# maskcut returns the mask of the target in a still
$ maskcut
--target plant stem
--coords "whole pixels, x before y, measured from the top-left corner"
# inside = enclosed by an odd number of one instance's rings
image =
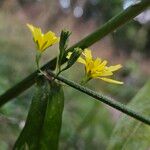
[[[88,75],[85,74],[85,75],[81,81],[80,84],[81,85],[83,86],[87,84],[87,82],[91,80],[90,76],[89,78]]]
[[[111,98],[104,95],[100,93],[98,93],[90,89],[80,85],[81,84],[78,84],[65,78],[60,76],[56,76],[55,74],[50,71],[48,71],[48,74],[53,77],[62,82],[68,85],[77,90],[90,96],[97,100],[102,102],[109,106],[114,108],[121,112],[123,112],[123,113],[132,117],[148,125],[150,125],[150,118],[145,118],[147,117],[140,115],[142,114],[139,114],[127,106],[119,102],[115,101]]]
[[[128,22],[150,6],[150,1],[148,0],[144,0],[139,3],[129,7],[125,10],[111,19],[107,22],[101,27],[97,30],[86,37],[68,49],[67,52],[69,51],[73,51],[74,48],[79,47],[83,49],[90,46],[98,41],[104,37],[108,34],[112,32],[122,25]],[[37,70],[31,74],[24,79],[20,82],[8,90],[0,96],[0,107],[9,101],[13,98],[17,97],[18,95],[30,87],[35,83],[35,79],[37,75],[38,71]],[[49,69],[54,70],[56,65],[57,58],[55,58],[51,60],[40,69],[45,70]],[[66,56],[63,60],[64,63],[66,60]]]
[[[36,60],[35,58],[36,65],[38,70],[40,71],[40,63],[39,65],[40,62],[41,54],[42,53],[38,52],[36,54]]]

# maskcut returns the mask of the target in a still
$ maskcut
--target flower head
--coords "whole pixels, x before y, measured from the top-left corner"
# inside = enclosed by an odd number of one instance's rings
[[[33,39],[36,44],[37,48],[38,51],[42,52],[46,50],[46,49],[59,41],[59,39],[60,38],[56,37],[55,33],[54,33],[50,31],[46,32],[48,33],[43,34],[40,28],[36,27],[32,26],[34,25],[28,24],[27,25],[27,26],[30,30],[33,36]]]
[[[123,82],[117,81],[106,77],[111,76],[112,76],[115,71],[119,70],[122,66],[120,64],[113,66],[105,66],[107,65],[107,61],[105,60],[102,61],[100,58],[93,59],[91,52],[91,50],[89,49],[85,49],[83,53],[81,54],[85,57],[84,58],[80,56],[77,61],[80,63],[84,64],[85,66],[86,81],[87,80],[89,80],[93,78],[97,78],[110,83],[121,84],[123,84]],[[70,52],[67,57],[68,58],[70,58],[71,54]]]

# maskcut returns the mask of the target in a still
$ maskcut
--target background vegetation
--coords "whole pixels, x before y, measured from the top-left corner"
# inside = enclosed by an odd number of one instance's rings
[[[30,34],[26,26],[26,22],[41,26],[44,30],[50,29],[59,34],[62,28],[66,28],[72,31],[70,44],[76,42],[87,35],[129,5],[129,0],[120,1],[120,0],[109,1],[103,0],[71,0],[50,1],[46,0],[41,1],[35,0],[7,0],[3,1],[0,1],[0,81],[0,94],[32,72],[35,68],[34,61],[34,46],[32,42]],[[111,61],[111,64],[116,64],[121,63],[124,67],[117,78],[119,78],[126,83],[122,86],[106,84],[101,81],[92,81],[88,85],[97,91],[101,91],[106,94],[126,104],[136,95],[138,91],[146,82],[150,74],[148,67],[150,64],[149,56],[150,42],[149,10],[145,14],[136,18],[122,28],[116,31],[99,42],[92,46],[94,55]],[[112,133],[115,134],[113,130],[119,118],[120,114],[119,112],[100,103],[90,101],[91,98],[72,89],[65,86],[65,96],[66,98],[63,116],[63,123],[60,142],[60,149],[101,149],[106,149]],[[25,122],[30,102],[27,100],[31,99],[33,92],[33,87],[14,100],[0,109],[0,150],[11,149]],[[77,64],[63,75],[76,81],[83,76],[83,68]],[[58,52],[58,44],[57,46],[50,48],[44,55],[43,63],[54,57]],[[150,128],[144,126],[138,133],[145,130],[149,132]],[[146,146],[142,149],[150,147],[149,142],[143,142]],[[129,143],[126,148],[131,149]],[[144,135],[147,140],[148,136]],[[148,107],[150,104],[146,102]],[[149,86],[145,89],[150,89]]]

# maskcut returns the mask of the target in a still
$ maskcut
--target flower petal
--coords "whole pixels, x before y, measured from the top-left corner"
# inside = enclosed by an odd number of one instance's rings
[[[99,66],[101,63],[101,59],[100,58],[96,58],[94,61],[94,66]]]
[[[95,66],[96,70],[100,72],[104,70],[106,66],[107,62],[105,59],[104,61],[101,62],[103,63],[99,64],[101,65]]]
[[[118,64],[118,65],[107,67],[108,70],[114,72],[112,71],[116,71],[120,69],[121,67],[122,69],[122,65]]]
[[[46,44],[43,49],[46,49],[52,45],[58,42],[59,40],[58,36],[57,38],[54,32],[50,31],[46,33],[46,35],[45,33],[43,37],[44,41],[45,43],[46,41]]]
[[[86,59],[91,60],[92,58],[91,50],[89,49],[84,49],[83,55],[84,55]]]
[[[101,76],[109,76],[113,75],[113,73],[109,71],[105,71],[105,69],[102,73],[101,71]]]
[[[105,59],[100,65],[99,67],[103,67],[107,65],[107,63],[108,63]]]
[[[37,42],[41,41],[42,37],[42,33],[40,28],[35,27],[29,24],[27,24],[27,26],[30,30],[31,31],[35,42],[36,42],[39,41]]]
[[[111,79],[107,78],[98,78],[100,79],[107,82],[117,84],[123,84],[123,82]]]
[[[77,61],[80,63],[85,64],[86,66],[86,61],[81,57],[79,57]]]
[[[110,76],[114,74],[113,73],[108,71],[103,71],[101,72],[96,72],[92,73],[91,77],[92,75],[92,78],[97,78],[106,76]]]
[[[41,29],[33,26],[34,25],[28,24],[27,25],[27,26],[30,30],[33,36],[34,42],[36,43],[37,47],[38,50],[42,52],[49,47],[54,44],[58,42],[59,40],[59,38],[54,35],[56,34],[50,31],[45,34],[42,33]]]
[[[28,29],[29,28],[32,33],[34,32],[34,28],[31,24],[27,24]]]

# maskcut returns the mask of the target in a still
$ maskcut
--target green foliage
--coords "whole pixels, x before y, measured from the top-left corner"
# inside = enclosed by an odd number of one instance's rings
[[[101,27],[94,32],[89,35],[77,43],[75,44],[66,51],[72,51],[75,49],[73,48],[79,47],[83,49],[88,47],[90,46],[101,39],[108,34],[112,32],[122,25],[126,23],[132,19],[140,13],[145,10],[150,6],[150,2],[146,1],[143,1],[123,11],[119,14],[117,15],[107,22]],[[11,99],[15,97],[25,90],[25,89],[29,88],[33,83],[34,85],[34,79],[37,75],[36,72],[31,75],[25,78],[24,80],[25,82],[28,86],[20,90],[20,87],[24,87],[24,82],[17,83],[20,85],[18,86],[16,86],[7,91],[1,96],[0,97],[0,105],[2,105],[9,101]],[[54,69],[56,64],[57,58],[54,58],[46,64],[44,65],[42,69],[48,69],[46,68]],[[5,98],[2,102],[2,96],[5,97],[11,94],[13,95],[6,99]],[[15,94],[12,94],[12,93],[14,90],[17,91]],[[33,81],[31,84],[29,83],[32,81]],[[64,62],[66,62],[65,60]]]
[[[122,115],[122,116],[118,122],[114,130],[109,143],[108,150],[130,150],[134,149],[147,150],[150,146],[150,127],[136,120],[125,115]],[[146,116],[150,116],[150,91],[150,79],[147,83],[138,93],[131,101],[128,105],[131,108]]]
[[[47,149],[57,150],[58,148],[59,136],[61,128],[62,120],[62,116],[64,104],[64,95],[63,90],[61,85],[55,82],[52,82],[50,85],[50,92],[49,99],[47,105],[45,117],[43,125],[43,129],[42,131],[40,144],[41,146],[41,150],[49,150]]]
[[[62,89],[60,85],[54,82],[49,85],[48,81],[43,80],[38,83],[34,97],[31,105],[26,124],[19,138],[16,143],[16,147],[19,149],[54,149],[54,150],[58,148],[58,142],[62,119],[62,114],[64,103],[64,97]],[[107,112],[105,108],[99,106],[95,103],[89,113],[83,117],[79,111],[73,114],[79,114],[81,124],[77,125],[76,129],[71,129],[77,131],[79,136],[75,136],[75,144],[74,146],[78,145],[78,149],[103,149],[106,147],[107,143],[112,127],[112,121],[109,115],[107,117]],[[143,1],[135,6],[128,9],[124,11],[105,24],[104,26],[77,43],[67,50],[72,51],[77,47],[85,48],[90,46],[105,36],[133,18],[138,14],[148,7],[150,4],[147,0],[147,3]],[[139,124],[134,126],[128,127],[128,123],[129,118],[123,123],[121,133],[125,130],[129,130],[131,134],[129,139],[130,141],[127,140],[124,149],[138,149],[141,142],[141,140],[135,139],[139,137],[138,135],[142,133],[142,139],[149,139],[148,135],[149,133],[149,128],[140,123],[135,122],[134,124]],[[14,57],[14,64],[10,63],[10,67],[3,67],[7,72],[2,71],[2,66],[0,71],[4,73],[4,77],[0,80],[0,84],[2,83],[3,88],[0,88],[0,92],[4,91],[5,84],[10,86],[10,82],[8,83],[2,82],[6,75],[11,74],[11,82],[14,83],[14,78],[16,78],[16,71],[18,72],[19,69],[13,70],[13,65],[17,68],[16,61],[17,56],[14,49],[18,50],[17,53],[20,52],[27,61],[27,57],[23,53],[22,47],[18,48],[18,46],[13,49],[9,48],[8,53],[11,49],[13,55],[8,54],[9,57]],[[37,76],[37,71],[27,78],[17,86],[11,89],[3,95],[9,96],[4,100],[6,104],[6,102],[12,98],[17,96],[26,89],[28,89],[34,82],[35,77]],[[136,100],[132,107],[139,110],[145,108],[146,113],[144,112],[143,114],[148,114],[149,108],[148,102],[144,100],[142,104],[140,100]],[[54,68],[56,63],[56,58],[47,64],[42,68]],[[114,2],[110,2],[110,11],[105,11],[112,15],[117,13],[115,8],[111,4]],[[72,122],[67,122],[68,128],[73,124],[78,124],[78,118],[72,117]],[[81,102],[79,102],[76,108],[79,109],[79,107],[85,112],[87,105],[87,100],[81,107]],[[25,73],[25,68],[28,64],[24,65],[23,59],[19,59],[18,64],[23,61],[23,66],[19,67],[21,72]],[[62,44],[64,48],[60,50],[62,51],[61,58],[68,45],[63,42]],[[95,94],[95,98],[99,97],[99,100],[108,98]],[[131,29],[129,37],[133,40],[134,33]],[[148,146],[148,141],[144,140],[145,141],[141,143],[145,145],[145,150]],[[72,65],[78,57],[73,57],[73,61],[68,63]],[[68,117],[73,110],[72,107],[68,107],[71,111],[68,111]],[[6,59],[0,59],[0,63],[3,60],[6,65],[8,58]],[[68,133],[73,132],[65,126],[64,126]],[[127,108],[123,105],[119,105],[115,108],[122,108],[120,107]],[[6,147],[2,140],[0,147]],[[143,92],[142,98],[146,98],[146,93]],[[132,134],[134,128],[134,133],[138,132],[133,138]],[[85,140],[84,145],[82,140],[83,136]],[[90,97],[95,93],[93,92],[91,91]],[[0,102],[4,98],[0,96]],[[29,0],[22,0],[25,2],[29,2]],[[111,102],[103,101],[107,104]],[[82,92],[86,92],[85,91],[82,87]],[[63,144],[67,143],[64,139]],[[116,0],[119,5],[120,1]],[[19,73],[19,77],[23,74]],[[79,87],[78,83],[75,87]],[[12,94],[15,90],[16,94]],[[0,55],[3,55],[2,50]],[[73,100],[73,107],[75,103]],[[104,3],[108,5],[108,2]],[[68,38],[69,36],[68,32],[67,34]],[[25,40],[24,43],[28,43]],[[131,113],[134,115],[134,111]],[[145,133],[147,129],[148,133]],[[12,108],[10,109],[7,110],[13,110]],[[7,37],[9,35],[5,34]],[[67,61],[62,61],[63,63]],[[147,94],[149,91],[147,89]],[[73,97],[77,98],[75,95]],[[28,97],[25,98],[28,100]],[[112,7],[115,9],[111,9]],[[10,69],[12,72],[10,73]],[[17,118],[17,114],[15,117]],[[6,127],[4,123],[5,129]],[[75,147],[71,147],[74,149]]]
[[[42,79],[38,79],[35,92],[33,97],[29,112],[27,118],[25,126],[22,131],[20,135],[15,144],[14,149],[17,150],[17,149],[19,150],[27,145],[31,150],[38,149],[39,145],[40,138],[41,132],[40,132],[42,128],[44,120],[46,107],[47,106],[47,102],[49,95],[50,88],[48,82]]]
[[[68,137],[62,137],[65,142],[66,146],[68,150],[73,149],[83,149],[87,150],[96,149],[96,150],[101,149],[105,149],[112,131],[113,127],[113,122],[111,116],[109,112],[105,106],[95,101],[92,102],[90,97],[83,95],[75,95],[72,99],[77,106],[73,106],[75,107],[72,112],[66,112],[67,117],[65,121],[65,126],[64,124],[63,132],[67,132],[64,134],[64,133],[62,134],[67,136]],[[67,149],[63,147],[62,149],[66,150]],[[71,124],[68,122],[72,122]],[[69,116],[71,115],[72,117]]]
[[[14,149],[17,150],[25,150],[26,148],[32,150],[46,150],[50,148],[54,150],[58,149],[58,143],[61,126],[62,118],[62,114],[64,103],[64,97],[62,89],[60,85],[54,82],[50,84],[44,79],[39,78],[41,79],[38,79],[35,93],[33,97],[32,104],[31,104],[29,112],[25,126],[22,131],[18,139],[15,144]]]

